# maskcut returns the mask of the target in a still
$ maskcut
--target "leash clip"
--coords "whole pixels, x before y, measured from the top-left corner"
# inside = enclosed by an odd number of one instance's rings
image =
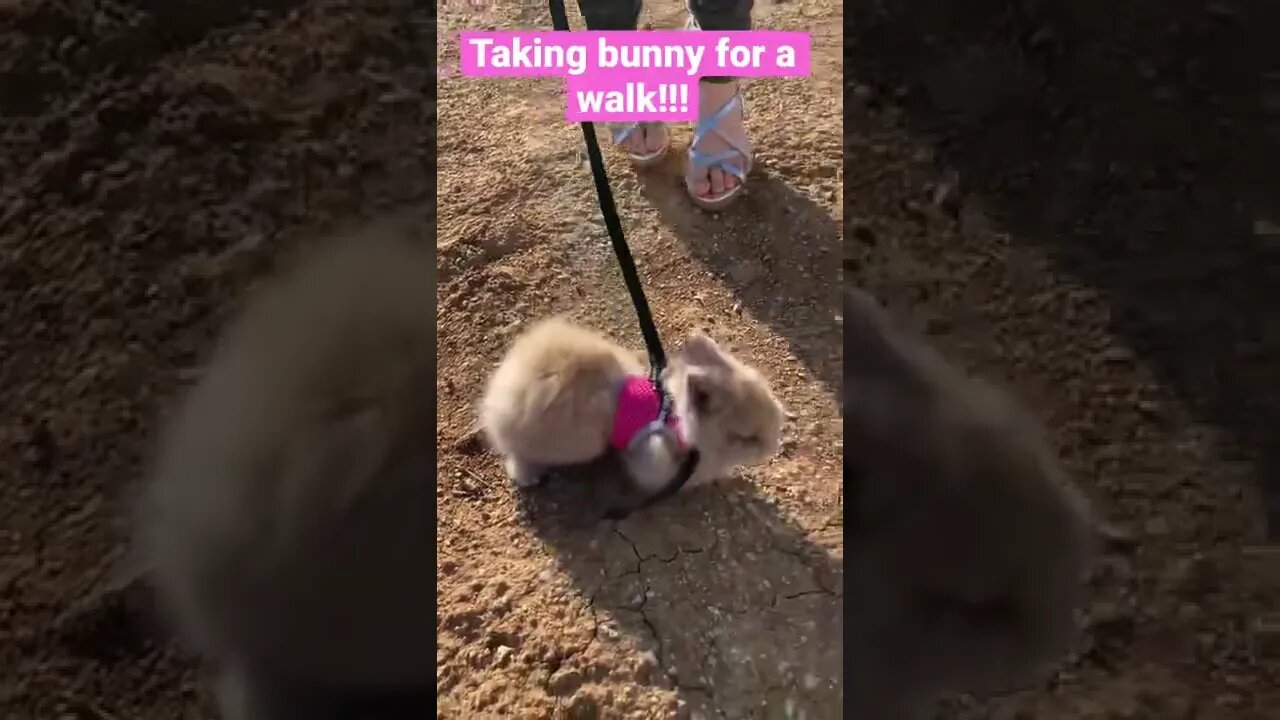
[[[635,433],[628,443],[627,452],[631,453],[646,444],[649,439],[655,437],[661,437],[666,448],[676,455],[682,448],[682,442],[675,428],[670,425],[665,417],[660,415],[658,419],[651,421]]]

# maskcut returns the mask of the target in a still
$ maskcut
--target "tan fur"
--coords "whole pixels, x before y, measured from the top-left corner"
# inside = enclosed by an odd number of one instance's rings
[[[726,478],[737,469],[764,463],[780,450],[786,413],[762,374],[725,351],[705,334],[695,333],[688,338],[677,356],[673,358],[664,379],[691,441],[700,451],[701,459],[689,486]]]
[[[853,664],[852,707],[868,717],[916,717],[944,694],[997,692],[1037,679],[1067,652],[1078,633],[1073,614],[1082,604],[1084,576],[1093,548],[1093,523],[1086,502],[1067,482],[1036,422],[1005,394],[961,374],[917,336],[897,326],[872,298],[854,290],[845,292],[845,472],[851,534],[845,568],[852,576],[845,602],[851,633],[845,661]]]
[[[490,379],[479,408],[480,421],[493,448],[502,455],[509,475],[521,486],[533,484],[550,468],[588,462],[606,454],[620,387],[626,376],[647,372],[635,355],[602,336],[557,317],[536,323],[518,337]],[[761,374],[720,349],[710,338],[699,332],[688,338],[678,355],[673,357],[664,379],[689,440],[703,454],[698,469],[688,486],[724,477],[739,467],[763,463],[779,449],[784,412]],[[648,491],[656,491],[672,477],[681,459],[664,454],[665,448],[654,444],[624,458],[634,481]]]
[[[282,684],[351,686],[425,683],[433,676],[435,627],[428,612],[436,594],[430,566],[434,552],[435,454],[435,295],[431,249],[424,240],[410,241],[401,230],[384,226],[323,243],[251,297],[243,314],[222,337],[203,375],[164,428],[153,472],[137,510],[139,545],[168,612],[197,650],[258,687]]]

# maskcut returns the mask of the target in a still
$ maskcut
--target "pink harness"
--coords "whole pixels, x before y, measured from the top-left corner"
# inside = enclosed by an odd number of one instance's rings
[[[621,388],[610,441],[611,446],[618,450],[625,450],[633,438],[643,429],[658,418],[661,408],[661,397],[651,381],[646,376],[634,375],[626,379]],[[667,424],[672,430],[683,448],[685,443],[677,416],[673,411],[667,418]]]

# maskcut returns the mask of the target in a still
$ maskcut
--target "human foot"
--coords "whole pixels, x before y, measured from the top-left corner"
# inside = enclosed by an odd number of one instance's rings
[[[689,148],[689,161],[686,172],[686,185],[694,202],[708,209],[720,209],[739,193],[751,168],[751,150],[744,124],[744,110],[738,84],[736,80],[728,82],[701,81],[699,89],[699,121]]]
[[[640,122],[638,123],[615,124],[610,126],[613,142],[623,148],[634,164],[643,167],[651,165],[661,160],[669,147],[669,135],[665,126],[656,122]]]

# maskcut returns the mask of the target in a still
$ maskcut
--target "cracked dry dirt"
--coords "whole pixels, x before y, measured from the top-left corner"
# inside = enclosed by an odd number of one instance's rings
[[[578,126],[566,124],[557,81],[447,78],[439,82],[439,543],[438,716],[508,718],[839,717],[841,700],[841,432],[836,400],[841,354],[837,306],[841,219],[841,5],[808,0],[783,4],[760,3],[755,16],[759,27],[813,31],[813,77],[804,81],[754,81],[745,92],[758,169],[744,202],[717,218],[697,211],[682,193],[679,157],[639,177],[615,151],[605,150],[619,209],[666,344],[674,346],[690,329],[701,327],[768,373],[793,415],[781,457],[737,481],[692,493],[616,524],[598,521],[616,484],[616,468],[598,467],[519,497],[491,453],[465,441],[483,381],[515,333],[529,320],[562,311],[639,349],[641,341],[599,214]],[[461,29],[550,27],[544,4],[499,3],[485,12],[440,10],[440,66],[457,62],[450,34]],[[660,27],[680,27],[683,3],[654,0],[642,19]]]

